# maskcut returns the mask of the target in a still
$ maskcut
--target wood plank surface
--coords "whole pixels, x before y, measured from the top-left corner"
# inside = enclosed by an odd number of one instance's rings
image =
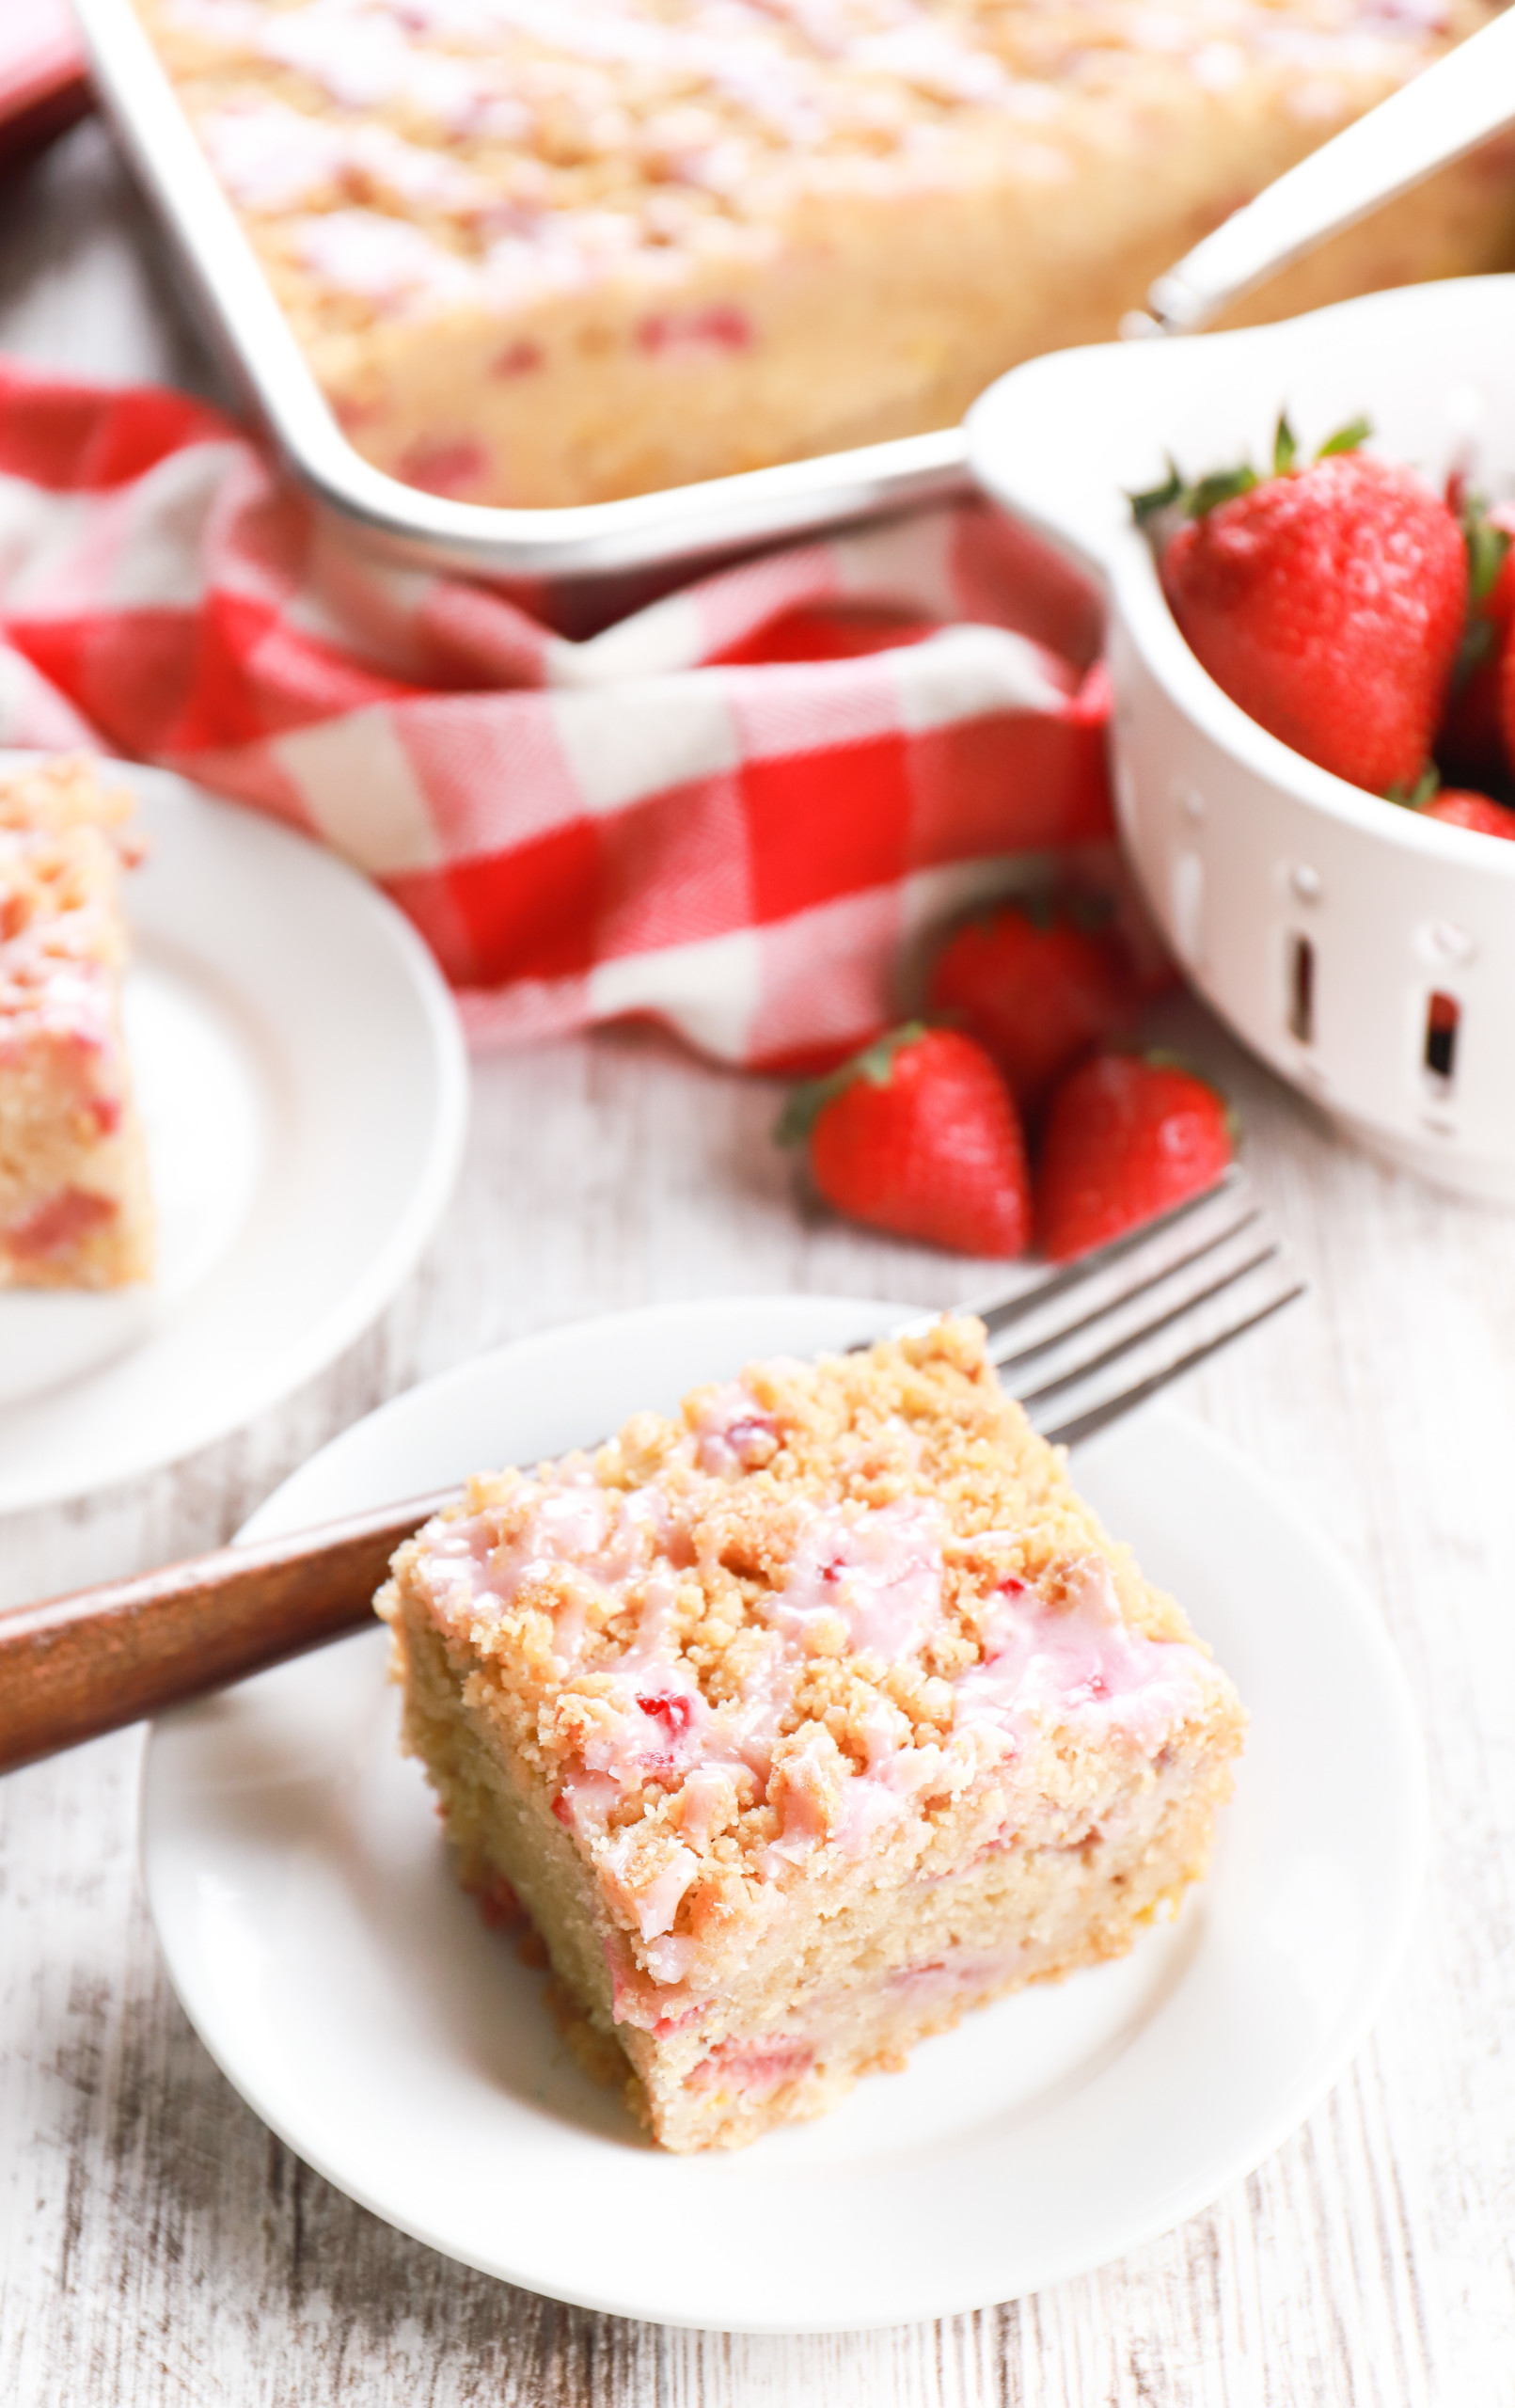
[[[829,2408],[1498,2408],[1515,2394],[1515,1215],[1445,1199],[1351,1151],[1192,1009],[1185,1036],[1242,1099],[1255,1179],[1316,1285],[1313,1301],[1189,1385],[1184,1402],[1286,1483],[1368,1582],[1409,1669],[1427,1733],[1435,1825],[1431,1876],[1413,1947],[1369,2045],[1298,2134],[1210,2210],[1100,2273],[969,2319],[869,2336],[765,2340],[667,2331],[560,2307],[464,2271],[385,2226],[302,2165],[243,2105],[191,2033],[161,1971],[134,1859],[140,1734],[122,1734],[0,1781],[0,2401],[24,2408],[316,2408],[390,2400],[413,2408],[739,2408],[823,2400]],[[704,1068],[655,1036],[621,1033],[479,1063],[473,1133],[457,1198],[424,1262],[380,1323],[323,1376],[234,1437],[146,1481],[0,1523],[0,1604],[59,1592],[215,1545],[308,1452],[384,1398],[480,1349],[572,1317],[665,1298],[793,1287],[949,1304],[982,1283],[982,1270],[848,1230],[801,1206],[767,1137],[774,1090]],[[24,185],[0,188],[0,346],[108,372],[207,379],[203,359],[173,312],[154,245],[98,127],[79,128]]]

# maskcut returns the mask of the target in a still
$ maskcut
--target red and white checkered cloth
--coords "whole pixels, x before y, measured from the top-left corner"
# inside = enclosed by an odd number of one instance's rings
[[[378,564],[339,542],[240,428],[180,394],[81,385],[0,362],[0,741],[89,747],[168,766],[320,838],[383,884],[429,939],[479,1037],[519,1040],[631,1013],[655,1015],[718,1059],[771,1067],[832,1056],[897,1018],[918,941],[950,911],[1016,881],[1030,856],[1099,844],[1111,834],[1095,597],[1054,556],[975,503],[940,508],[716,574],[577,643],[549,632],[539,595]]]

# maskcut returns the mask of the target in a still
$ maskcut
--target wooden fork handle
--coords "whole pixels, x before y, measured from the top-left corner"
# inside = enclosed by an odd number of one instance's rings
[[[286,1538],[229,1547],[111,1584],[0,1612],[0,1773],[195,1698],[365,1625],[394,1549],[428,1517],[462,1494],[453,1490],[332,1523]]]

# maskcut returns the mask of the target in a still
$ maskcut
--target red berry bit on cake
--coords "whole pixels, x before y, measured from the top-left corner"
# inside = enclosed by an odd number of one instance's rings
[[[0,1286],[105,1288],[148,1277],[151,1267],[152,1224],[146,1157],[120,1022],[119,979],[127,947],[119,899],[122,828],[134,806],[129,795],[102,788],[87,760],[69,760],[0,774]]]
[[[596,1452],[483,1479],[400,1550],[377,1608],[393,1630],[407,1747],[425,1762],[466,1888],[519,1898],[582,2018],[626,2060],[629,2100],[669,2149],[734,2146],[836,2104],[863,2071],[898,2067],[912,2044],[1002,1992],[1119,1954],[1203,1872],[1244,1726],[1237,1697],[1172,1602],[1150,1588],[1072,1489],[1064,1463],[999,1388],[977,1322],[958,1321],[846,1357],[751,1365],[736,1382],[694,1391],[674,1418],[641,1415]]]

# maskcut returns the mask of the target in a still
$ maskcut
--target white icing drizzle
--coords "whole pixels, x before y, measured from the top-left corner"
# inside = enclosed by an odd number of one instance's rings
[[[915,1659],[942,1619],[944,1521],[934,1501],[910,1496],[876,1510],[840,1504],[808,1510],[783,1581],[762,1603],[765,1640],[740,1695],[710,1704],[678,1647],[678,1578],[668,1550],[680,1545],[679,1511],[657,1482],[628,1491],[601,1487],[587,1458],[573,1456],[524,1488],[528,1510],[515,1538],[497,1545],[488,1514],[430,1525],[418,1568],[436,1618],[485,1638],[528,1585],[550,1575],[555,1652],[568,1674],[580,1650],[592,1599],[600,1624],[639,1604],[630,1644],[595,1671],[576,1758],[563,1776],[555,1810],[589,1851],[611,1902],[637,1928],[652,1981],[673,1986],[686,1978],[695,1943],[671,1930],[717,1815],[724,1821],[738,1800],[767,1798],[780,1824],[758,1870],[774,1882],[827,1844],[853,1859],[923,1796],[957,1797],[996,1767],[1010,1798],[1016,1763],[1060,1730],[1099,1746],[1115,1736],[1152,1757],[1205,1703],[1210,1672],[1198,1649],[1129,1631],[1121,1616],[1109,1563],[1094,1554],[1064,1567],[1060,1593],[1051,1598],[1013,1576],[1002,1580],[979,1660],[955,1677],[948,1735],[917,1745],[909,1719],[881,1692],[863,1720],[864,1765],[855,1767],[821,1724],[780,1736],[802,1673],[818,1650],[873,1659],[881,1670]],[[748,1387],[736,1382],[710,1393],[677,1455],[681,1469],[722,1484],[742,1475],[741,1447],[771,1448],[775,1423]],[[641,1823],[612,1832],[610,1814],[650,1780],[676,1801],[649,1858]],[[990,1531],[954,1545],[988,1557],[1013,1534]]]
[[[1054,1606],[1020,1583],[1007,1584],[985,1635],[983,1660],[956,1677],[954,1729],[985,1735],[1013,1755],[1038,1728],[1073,1727],[1098,1741],[1116,1731],[1150,1756],[1158,1752],[1179,1722],[1201,1710],[1209,1675],[1206,1657],[1187,1642],[1153,1640],[1128,1629],[1120,1613],[1110,1566],[1101,1557],[1089,1555],[1068,1575],[1065,1599]]]
[[[381,123],[353,124],[308,115],[278,102],[242,100],[201,117],[197,129],[217,174],[234,199],[252,213],[282,212],[330,188],[339,189],[358,179],[434,210],[478,215],[496,204],[491,185],[444,154],[406,140]]]
[[[1014,85],[1035,82],[1051,90],[1085,63],[1106,79],[1140,71],[1144,55],[1187,58],[1214,40],[1236,40],[1259,58],[1306,56],[1319,72],[1366,62],[1375,72],[1408,68],[1406,51],[1446,27],[1446,0],[1318,0],[1286,15],[1258,0],[1190,0],[1182,7],[1139,8],[1027,0],[1017,9],[981,5],[948,13],[934,0],[842,0],[822,8],[804,0],[691,0],[662,9],[642,0],[312,0],[277,8],[263,0],[166,0],[166,23],[206,42],[298,69],[343,107],[375,106],[399,98],[449,125],[481,94],[497,99],[510,89],[509,66],[558,70],[553,88],[603,112],[622,111],[628,88],[639,102],[676,94],[686,107],[704,96],[734,105],[784,139],[889,121],[870,102],[893,94],[957,107],[998,108]]]
[[[401,216],[375,228],[322,240],[300,229],[293,254],[310,277],[412,315],[461,303],[498,311],[632,265],[649,282],[676,280],[679,255],[772,250],[785,209],[802,192],[893,190],[917,173],[926,183],[975,172],[963,144],[986,142],[1012,170],[1050,186],[1075,172],[1078,149],[1020,140],[1018,129],[1049,126],[1106,94],[1148,107],[1155,75],[1225,99],[1253,69],[1282,78],[1286,104],[1304,119],[1338,114],[1363,87],[1403,81],[1444,27],[1444,0],[1297,0],[1288,12],[1263,0],[1179,0],[1132,8],[1116,0],[1021,0],[1020,7],[917,0],[160,0],[166,26],[222,62],[248,60],[289,71],[346,122],[269,98],[260,129],[242,106],[219,102],[202,120],[207,148],[234,198],[252,214],[280,214],[355,176],[458,227],[465,256],[418,253]],[[392,111],[417,138],[350,120],[363,111]],[[488,159],[466,166],[446,146],[483,144]],[[297,137],[276,110],[314,129]],[[497,244],[500,217],[519,216]]]
[[[475,271],[414,226],[368,209],[345,208],[294,221],[295,248],[304,264],[336,288],[365,296],[388,311],[409,313],[439,302],[461,302],[478,295],[479,280]]]
[[[13,1054],[38,1041],[63,1042],[96,1054],[110,1047],[113,1030],[113,975],[103,956],[109,944],[106,925],[100,908],[88,900],[59,909],[39,908],[35,914],[26,900],[32,859],[51,848],[51,840],[26,831],[0,831],[0,1054]]]
[[[904,1661],[918,1651],[941,1616],[942,1520],[937,1506],[914,1497],[876,1510],[854,1513],[841,1507],[817,1510],[804,1525],[784,1581],[767,1608],[771,1625],[802,1647],[819,1621],[842,1617],[850,1651],[874,1655],[887,1663]]]

